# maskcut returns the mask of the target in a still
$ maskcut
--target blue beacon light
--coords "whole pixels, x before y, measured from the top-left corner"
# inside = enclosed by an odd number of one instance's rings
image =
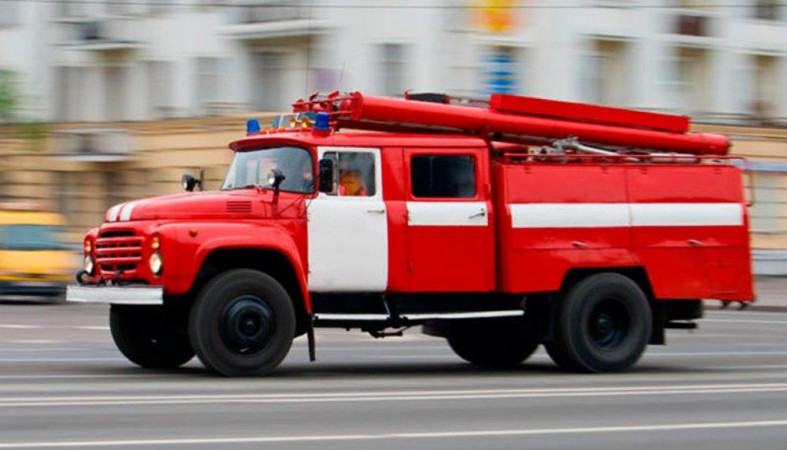
[[[314,127],[314,131],[320,131],[324,132],[330,130],[329,118],[330,118],[329,114],[324,112],[319,112],[316,116]]]
[[[259,119],[254,118],[252,119],[247,120],[247,136],[249,135],[253,135],[261,133],[260,132],[260,124],[258,120]]]

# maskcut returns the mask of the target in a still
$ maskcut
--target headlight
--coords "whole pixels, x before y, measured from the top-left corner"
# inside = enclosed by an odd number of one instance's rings
[[[90,255],[86,255],[84,258],[83,265],[84,269],[87,273],[92,275],[93,274],[94,264],[92,257]]]
[[[150,255],[149,262],[150,271],[156,275],[160,275],[163,265],[163,260],[158,252],[155,252]]]

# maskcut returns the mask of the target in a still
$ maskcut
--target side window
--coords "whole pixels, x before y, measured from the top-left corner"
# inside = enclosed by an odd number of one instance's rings
[[[414,197],[463,198],[471,198],[476,196],[475,167],[475,161],[473,156],[465,155],[448,156],[432,155],[414,155],[411,160],[411,184]]]
[[[375,179],[375,163],[373,154],[364,152],[325,152],[324,158],[333,160],[335,169],[333,178],[334,182],[334,190],[327,195],[344,196],[374,196],[376,192]]]

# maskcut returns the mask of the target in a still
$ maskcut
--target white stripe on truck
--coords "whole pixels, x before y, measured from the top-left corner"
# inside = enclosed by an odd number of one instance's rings
[[[742,226],[744,218],[742,205],[738,203],[535,203],[531,204],[511,204],[512,228],[594,228],[634,226],[639,227],[720,226]]]

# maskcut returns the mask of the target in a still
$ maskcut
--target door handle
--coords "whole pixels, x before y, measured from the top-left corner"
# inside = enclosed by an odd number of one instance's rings
[[[703,246],[703,244],[701,241],[694,239],[690,239],[687,241],[689,245],[694,246]]]
[[[486,216],[486,211],[487,210],[483,209],[481,211],[475,214],[469,216],[469,219],[473,219],[475,218],[482,217]]]
[[[367,213],[374,214],[385,214],[386,210],[383,208],[379,209],[371,209],[367,210]]]

